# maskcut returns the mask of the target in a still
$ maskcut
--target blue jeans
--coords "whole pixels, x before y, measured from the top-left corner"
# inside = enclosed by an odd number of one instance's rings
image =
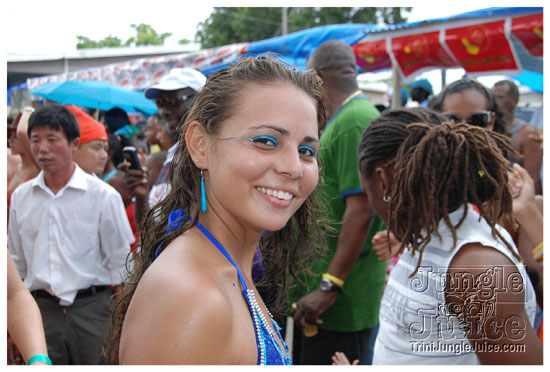
[[[363,357],[360,362],[360,365],[372,365],[373,358],[374,346],[377,336],[379,328],[379,324],[375,325],[377,326],[372,327],[369,336],[368,340],[365,346],[365,349],[363,353]]]
[[[369,328],[361,331],[353,332],[342,332],[326,330],[319,328],[317,335],[309,338],[304,336],[301,330],[295,330],[295,348],[300,350],[299,355],[295,355],[294,364],[305,365],[332,365],[332,357],[336,351],[340,351],[344,353],[351,363],[356,359],[365,360],[363,353],[367,350],[371,332],[375,328]],[[366,360],[372,361],[372,349],[371,354]],[[300,345],[296,345],[297,341]]]

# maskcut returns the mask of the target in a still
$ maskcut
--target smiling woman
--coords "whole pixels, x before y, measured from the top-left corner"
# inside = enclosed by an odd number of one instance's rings
[[[252,265],[257,246],[261,246],[265,267],[265,280],[279,288],[276,304],[283,305],[289,277],[301,273],[319,252],[316,240],[318,232],[315,188],[319,179],[317,156],[320,136],[326,121],[320,81],[315,72],[297,70],[268,55],[256,58],[248,58],[210,75],[185,121],[169,177],[171,187],[168,195],[148,213],[142,233],[144,238],[140,252],[135,258],[133,275],[127,286],[125,297],[117,304],[106,350],[111,363],[134,364],[291,364],[290,356],[274,320],[258,293],[252,278]]]

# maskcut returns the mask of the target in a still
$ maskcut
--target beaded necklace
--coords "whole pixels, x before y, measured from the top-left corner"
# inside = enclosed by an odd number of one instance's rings
[[[350,100],[359,95],[363,93],[362,92],[361,90],[358,90],[348,96],[342,103],[341,106],[342,107],[350,101]]]
[[[258,365],[274,364],[291,365],[292,362],[288,355],[289,351],[280,334],[280,328],[268,310],[269,320],[266,318],[256,298],[254,290],[248,288],[240,270],[232,258],[222,245],[216,240],[204,226],[197,222],[196,226],[218,249],[229,261],[236,269],[242,288],[242,292],[246,300],[251,313],[254,327],[258,352]],[[280,346],[276,339],[277,336],[284,347],[284,351]]]

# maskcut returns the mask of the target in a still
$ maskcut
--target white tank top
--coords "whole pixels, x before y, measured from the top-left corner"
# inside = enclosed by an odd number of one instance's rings
[[[416,274],[409,280],[409,276],[414,270],[418,260],[418,253],[413,257],[409,251],[404,252],[395,267],[391,271],[381,304],[379,332],[375,344],[373,364],[399,364],[403,365],[420,364],[481,364],[456,316],[451,314],[446,308],[444,278],[451,260],[461,247],[470,243],[478,242],[483,245],[493,247],[508,257],[516,266],[523,279],[525,286],[525,307],[532,327],[534,323],[536,310],[535,292],[524,268],[500,239],[493,238],[490,227],[469,204],[467,216],[457,231],[457,246],[453,249],[453,234],[442,220],[438,226],[442,241],[432,234],[432,241],[425,247],[421,266]],[[453,225],[456,225],[462,216],[464,209],[460,208],[449,215]],[[512,239],[504,228],[497,226],[499,233],[516,249]],[[492,279],[503,280],[499,267],[489,273]],[[489,317],[492,309],[483,308]]]

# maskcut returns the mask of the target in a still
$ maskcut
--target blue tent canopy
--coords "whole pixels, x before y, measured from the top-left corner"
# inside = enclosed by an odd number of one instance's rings
[[[11,99],[10,94],[12,90],[26,90],[27,88],[27,83],[22,83],[22,84],[15,86],[13,86],[7,89],[7,106],[11,106]]]
[[[526,71],[520,75],[511,77],[523,85],[527,86],[535,92],[539,93],[543,93],[543,74],[541,74],[529,71]]]
[[[366,24],[339,24],[335,25],[320,26],[309,29],[303,30],[286,35],[249,43],[248,52],[253,55],[264,53],[269,51],[283,55],[298,60],[304,60],[308,58],[312,51],[325,41],[333,39],[337,39],[352,45],[364,37],[368,32],[379,28],[378,26]]]
[[[485,19],[489,17],[499,17],[518,16],[542,12],[544,8],[538,7],[493,7],[445,17],[436,18],[414,22],[380,26],[367,24],[345,24],[322,26],[296,32],[291,34],[249,43],[247,56],[254,56],[268,52],[276,53],[289,64],[301,69],[305,69],[307,59],[314,49],[325,41],[332,39],[337,39],[353,45],[368,35],[373,35],[386,33],[389,37],[393,31],[413,30],[417,28],[433,24],[445,23],[471,19]],[[529,87],[537,92],[542,92],[542,59],[531,56],[517,40],[512,40],[525,73],[514,77],[517,81]],[[222,66],[209,69],[206,73],[211,72]]]
[[[393,25],[351,24],[343,24],[320,26],[285,35],[249,43],[247,56],[255,56],[263,53],[272,52],[277,54],[288,63],[300,69],[305,69],[307,59],[316,47],[328,40],[335,39],[343,41],[351,45],[355,44],[366,36],[391,32],[399,30],[410,30],[432,24],[443,23],[467,19],[484,19],[488,17],[496,17],[517,16],[525,14],[530,14],[543,11],[542,7],[493,7],[490,8],[472,11],[450,16]],[[543,63],[538,64],[532,61],[532,57],[522,55],[521,58],[528,60],[523,69],[541,72]],[[206,74],[228,65],[228,62],[202,72]]]

